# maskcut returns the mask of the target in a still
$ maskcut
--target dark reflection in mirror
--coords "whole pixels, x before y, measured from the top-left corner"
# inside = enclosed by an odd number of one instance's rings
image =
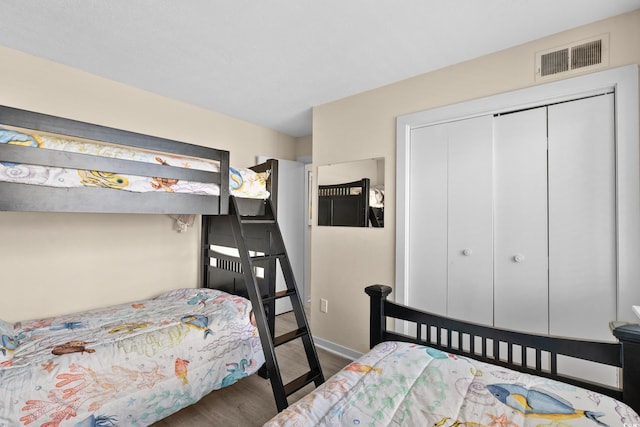
[[[318,225],[323,226],[384,227],[384,158],[377,158],[320,166],[318,168]]]

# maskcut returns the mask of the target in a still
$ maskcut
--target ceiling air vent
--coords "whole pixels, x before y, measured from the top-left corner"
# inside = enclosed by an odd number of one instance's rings
[[[591,66],[601,64],[602,60],[602,40],[600,39],[594,41],[582,44],[572,47],[571,52],[571,68],[573,69]]]
[[[560,49],[562,50],[555,51],[542,55],[540,61],[540,73],[542,77],[562,72],[565,72],[569,70],[569,49]]]
[[[548,50],[542,51],[536,53],[536,80],[547,78],[561,74],[567,75],[608,65],[609,34],[605,34],[600,36]]]

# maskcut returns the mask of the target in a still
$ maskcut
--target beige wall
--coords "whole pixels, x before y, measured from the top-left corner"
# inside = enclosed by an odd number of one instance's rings
[[[3,296],[0,300],[0,319],[12,321],[73,311],[153,296],[169,288],[198,286],[199,226],[182,234],[175,232],[170,217],[160,215],[113,215],[0,212],[0,264],[2,272],[0,280]],[[139,132],[231,151],[231,164],[241,167],[253,165],[258,154],[294,160],[296,155],[295,139],[265,128],[130,87],[0,46],[0,104]]]
[[[640,63],[640,9],[632,12],[459,64],[314,108],[313,121],[313,166],[316,173],[319,165],[376,157],[386,157],[385,229],[367,229],[312,226],[312,237],[311,318],[314,335],[343,347],[361,352],[368,349],[368,300],[362,289],[369,284],[380,283],[393,285],[395,274],[395,137],[397,116],[514,90],[534,85],[534,53],[540,51],[605,33],[610,33],[610,67]],[[325,314],[319,311],[319,298],[329,300],[329,312]]]
[[[303,161],[311,158],[312,154],[312,136],[310,135],[296,138],[296,160]]]

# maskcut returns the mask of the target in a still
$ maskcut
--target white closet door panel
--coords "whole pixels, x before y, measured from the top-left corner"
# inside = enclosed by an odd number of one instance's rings
[[[499,116],[494,119],[494,180],[495,186],[494,209],[494,326],[534,333],[548,334],[548,262],[547,239],[547,118],[546,107]]]
[[[411,306],[446,316],[447,288],[447,137],[446,125],[437,125],[412,130],[410,152],[410,185],[409,252],[408,301]]]
[[[493,278],[492,179],[492,115],[450,123],[448,151],[449,160],[448,181],[448,259],[449,265],[447,307],[448,315],[452,317],[489,325],[493,324]]]
[[[549,107],[549,218],[550,330],[552,334],[596,339],[611,340],[608,322],[616,318],[616,288],[615,152],[613,95],[604,95],[555,105]]]

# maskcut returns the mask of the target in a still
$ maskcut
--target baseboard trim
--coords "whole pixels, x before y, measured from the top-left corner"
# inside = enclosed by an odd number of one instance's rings
[[[330,352],[342,357],[353,360],[358,358],[364,354],[351,349],[321,338],[313,336],[313,339],[316,346]]]

